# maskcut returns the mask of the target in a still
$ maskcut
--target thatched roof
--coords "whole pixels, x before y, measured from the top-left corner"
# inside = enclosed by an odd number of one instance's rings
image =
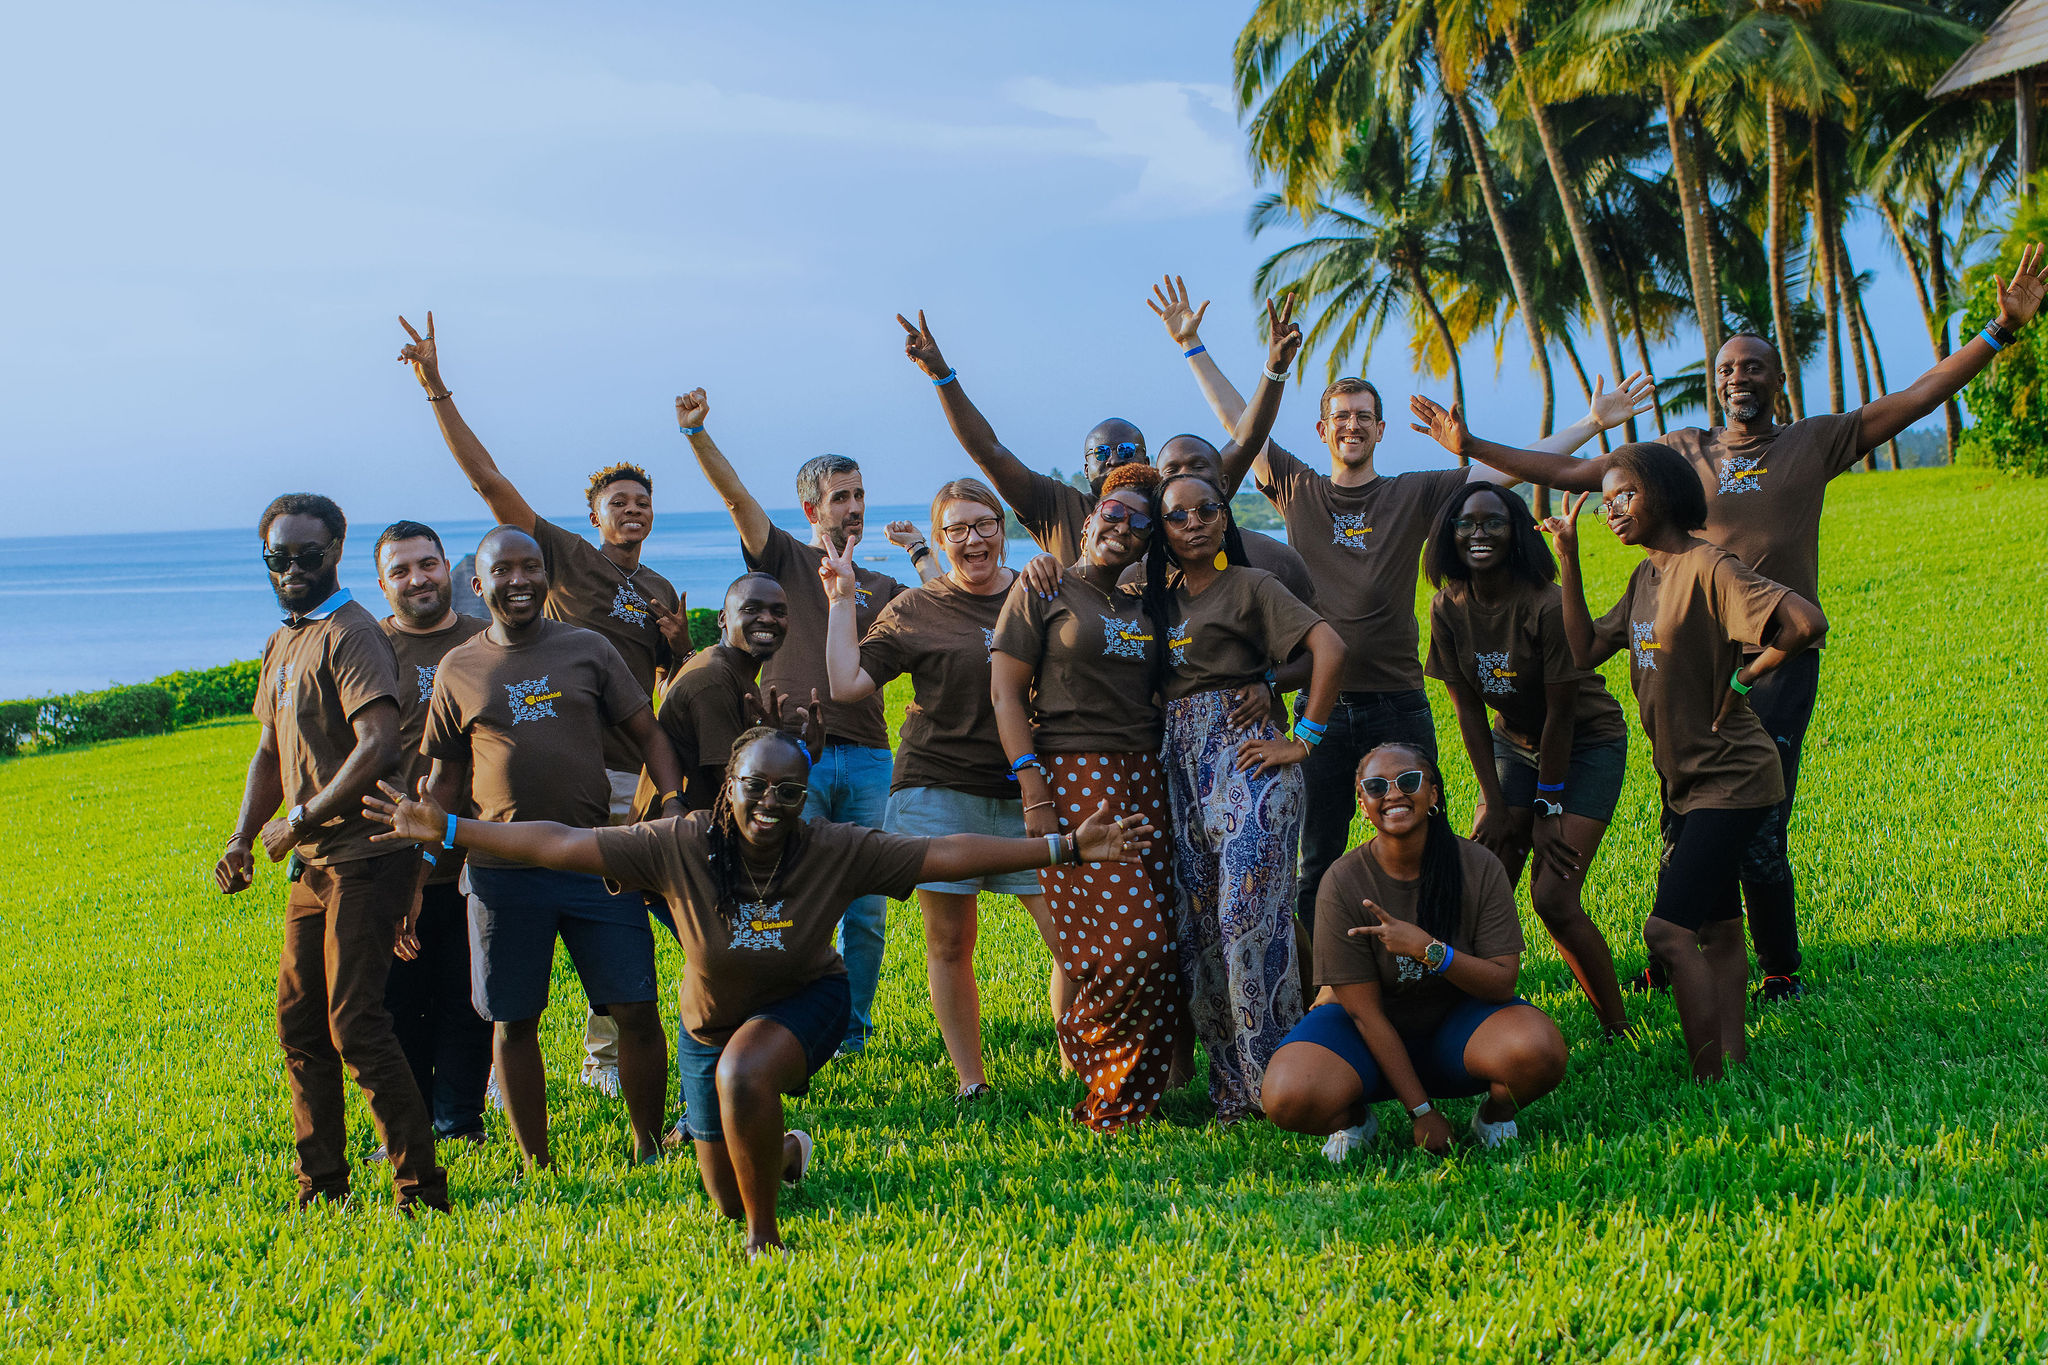
[[[1981,41],[1962,55],[1929,92],[1932,97],[1970,94],[1982,98],[2013,94],[2012,76],[2017,72],[2048,66],[2048,0],[2018,0],[1990,26]]]

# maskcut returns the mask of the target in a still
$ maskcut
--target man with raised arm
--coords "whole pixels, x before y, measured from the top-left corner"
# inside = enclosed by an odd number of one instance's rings
[[[284,621],[264,646],[255,714],[261,725],[236,824],[213,874],[220,890],[232,896],[250,887],[256,842],[273,863],[291,858],[277,994],[277,1025],[291,1098],[299,1205],[344,1200],[350,1192],[343,1071],[360,1085],[390,1161],[398,1209],[448,1208],[446,1172],[436,1164],[434,1129],[384,1003],[395,941],[407,925],[421,859],[416,851],[375,844],[359,803],[377,781],[399,773],[400,681],[392,649],[372,616],[338,582],[347,522],[331,498],[302,492],[274,499],[258,523],[262,554]]]
[[[1289,543],[1307,561],[1317,589],[1316,608],[1348,647],[1342,688],[1323,741],[1304,764],[1305,804],[1296,905],[1301,922],[1312,934],[1317,890],[1324,872],[1345,851],[1354,808],[1353,779],[1360,758],[1380,744],[1397,741],[1418,745],[1434,757],[1435,734],[1421,668],[1415,602],[1420,555],[1437,511],[1468,479],[1510,484],[1517,477],[1480,468],[1416,471],[1382,477],[1375,468],[1375,452],[1385,429],[1379,393],[1363,378],[1342,378],[1323,391],[1316,430],[1328,449],[1330,474],[1317,472],[1270,440],[1255,448],[1224,448],[1224,477],[1234,486],[1248,471],[1285,520]],[[1227,430],[1238,429],[1247,406],[1200,340],[1199,327],[1208,304],[1190,308],[1184,283],[1170,276],[1147,302],[1181,350],[1218,419]],[[1545,443],[1566,452],[1647,404],[1648,387],[1633,379],[1611,395],[1600,393],[1587,417]]]
[[[2042,303],[2044,248],[2038,244],[2024,248],[2009,282],[1993,277],[1999,309],[1983,332],[1907,386],[1845,414],[1820,414],[1780,427],[1772,416],[1785,379],[1780,355],[1765,338],[1745,333],[1729,339],[1716,355],[1714,381],[1728,426],[1671,430],[1659,440],[1685,458],[1700,478],[1709,511],[1701,535],[1811,603],[1819,603],[1819,525],[1827,485],[1870,452],[1941,406],[1987,365],[2037,313]],[[1765,978],[1759,992],[1766,1002],[1803,995],[1794,879],[1789,860],[1788,830],[1804,739],[1816,700],[1821,650],[1812,648],[1756,685],[1746,700],[1778,745],[1786,793],[1745,853],[1741,881],[1750,937]],[[1465,428],[1463,415],[1419,396],[1411,401],[1416,427],[1454,453],[1485,461],[1516,476],[1570,491],[1598,492],[1610,462],[1606,456],[1576,459],[1540,450],[1520,450],[1476,437]],[[1662,986],[1647,970],[1636,986]]]
[[[600,547],[541,518],[501,470],[458,411],[439,371],[433,314],[429,311],[424,337],[399,318],[412,341],[399,352],[399,361],[412,365],[455,461],[499,523],[525,531],[540,543],[550,581],[544,614],[553,619],[596,631],[615,647],[640,690],[651,698],[661,678],[690,655],[685,600],[663,576],[641,563],[641,549],[653,526],[651,477],[638,466],[619,462],[592,473],[585,491],[590,523],[600,535]],[[628,819],[644,759],[624,733],[606,732],[603,754],[611,790],[610,809],[614,822]],[[582,1082],[612,1096],[619,1092],[617,1039],[610,1020],[592,1013],[587,1020]]]
[[[649,698],[605,636],[543,616],[549,585],[545,552],[532,534],[501,525],[486,535],[476,551],[477,590],[492,614],[491,626],[443,655],[436,672],[422,748],[433,762],[426,786],[440,809],[454,811],[472,803],[484,821],[544,819],[583,829],[607,825],[611,796],[602,757],[606,730],[623,728],[661,791],[661,815],[681,815],[682,770],[654,718]],[[537,1027],[547,1003],[556,938],[566,945],[592,1009],[615,1019],[620,1079],[638,1159],[658,1156],[666,1087],[667,1049],[656,996],[654,947],[646,899],[638,892],[614,893],[597,877],[548,872],[473,853],[467,871],[476,1009],[493,1023],[496,1072],[515,1140],[531,1165],[549,1165],[546,1095]]]
[[[828,605],[818,572],[826,547],[837,553],[860,540],[865,526],[865,491],[858,463],[844,456],[825,454],[805,462],[796,473],[797,492],[812,534],[808,544],[774,525],[707,431],[708,397],[701,387],[676,399],[676,418],[705,475],[724,502],[739,532],[746,565],[773,578],[785,592],[789,622],[784,643],[761,667],[760,682],[798,700],[822,698],[823,746],[815,753],[804,816],[880,828],[888,801],[893,765],[881,692],[853,704],[832,701],[824,654]],[[849,977],[851,1012],[842,1054],[863,1051],[873,1032],[873,1006],[885,948],[886,898],[866,895],[848,904],[840,922],[839,946]],[[856,626],[862,636],[889,601],[906,588],[894,579],[861,566],[856,569]]]

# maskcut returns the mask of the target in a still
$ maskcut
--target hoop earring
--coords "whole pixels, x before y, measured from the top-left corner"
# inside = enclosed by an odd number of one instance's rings
[[[1440,802],[1431,807],[1427,813],[1431,816],[1435,816],[1443,813],[1443,808]]]

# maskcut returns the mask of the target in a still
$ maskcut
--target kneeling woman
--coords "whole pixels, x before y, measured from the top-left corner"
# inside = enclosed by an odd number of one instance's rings
[[[1114,818],[1101,809],[1072,834],[1027,839],[960,834],[932,838],[900,836],[820,819],[802,823],[810,764],[801,742],[781,731],[759,726],[736,740],[714,809],[653,822],[588,830],[544,822],[494,823],[455,817],[382,783],[387,800],[365,797],[366,813],[394,830],[378,839],[448,844],[544,867],[590,874],[665,897],[674,912],[685,956],[678,1052],[687,1119],[705,1187],[727,1217],[746,1219],[748,1251],[779,1245],[777,1185],[802,1179],[812,1153],[811,1138],[783,1127],[782,1095],[800,1096],[843,1039],[850,1008],[845,965],[832,947],[834,927],[848,900],[873,893],[904,900],[915,882],[1022,872],[1079,861],[1136,863],[1149,847],[1151,829],[1139,815]]]
[[[1335,861],[1318,890],[1314,952],[1319,1004],[1287,1037],[1268,1069],[1265,1093],[1268,1118],[1284,1129],[1329,1137],[1324,1154],[1337,1162],[1378,1134],[1372,1104],[1396,1098],[1413,1119],[1413,1143],[1439,1155],[1449,1149],[1453,1131],[1432,1100],[1486,1094],[1472,1119],[1472,1134],[1488,1148],[1517,1135],[1514,1118],[1519,1109],[1555,1088],[1566,1069],[1566,1047],[1553,1021],[1515,993],[1523,941],[1511,888],[1499,860],[1484,847],[1453,833],[1436,764],[1425,754],[1404,744],[1382,744],[1359,765],[1359,803],[1376,836]]]

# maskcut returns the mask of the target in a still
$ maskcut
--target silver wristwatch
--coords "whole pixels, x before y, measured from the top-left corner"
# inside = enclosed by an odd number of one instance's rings
[[[1539,817],[1555,818],[1563,815],[1564,808],[1561,802],[1548,800],[1540,796],[1535,799],[1534,804]]]
[[[291,808],[286,816],[287,823],[295,835],[302,831],[305,817],[305,806],[301,804]]]
[[[1433,1107],[1430,1101],[1426,1099],[1421,1103],[1408,1111],[1412,1118],[1420,1118],[1433,1112]]]

